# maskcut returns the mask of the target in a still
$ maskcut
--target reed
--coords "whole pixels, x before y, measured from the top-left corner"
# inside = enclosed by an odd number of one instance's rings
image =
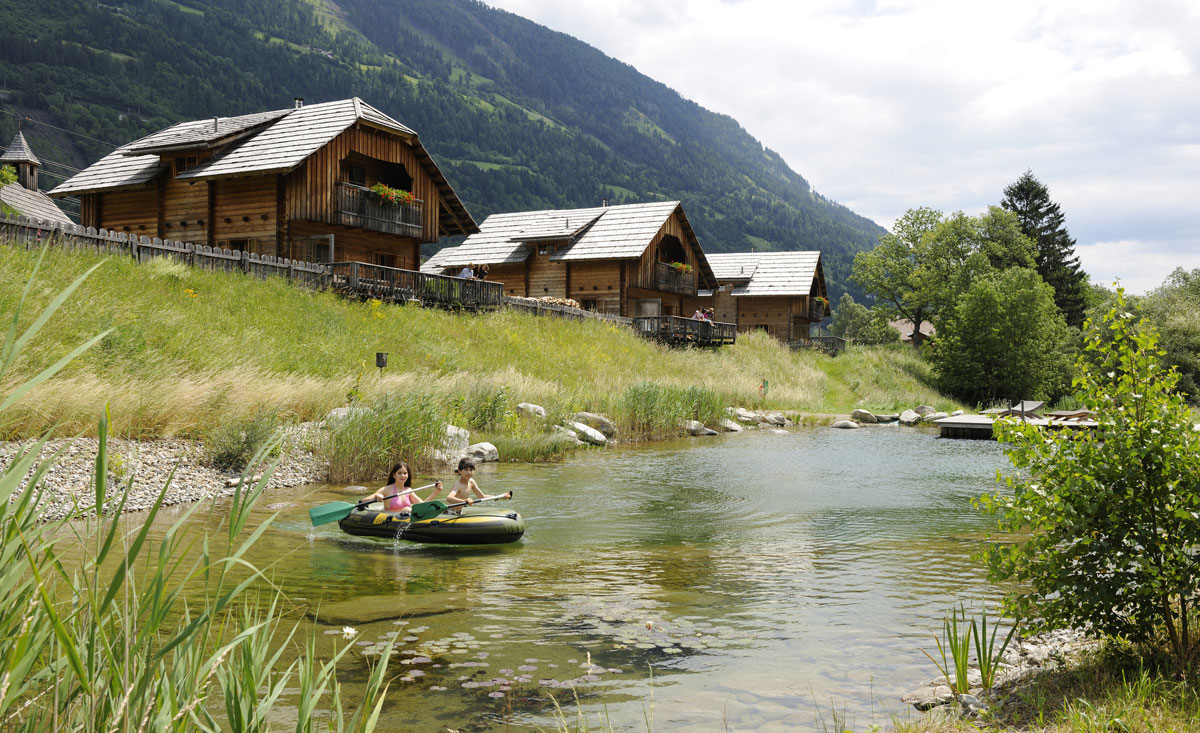
[[[336,482],[367,480],[387,475],[391,465],[402,459],[409,461],[415,469],[430,465],[436,451],[441,447],[446,436],[444,429],[446,418],[442,403],[431,394],[412,394],[385,395],[353,409],[348,417],[329,431],[318,451],[329,466],[329,480]]]
[[[372,669],[363,699],[355,702],[352,716],[343,706],[335,675],[348,643],[322,664],[313,633],[306,634],[304,650],[288,665],[281,660],[297,629],[281,634],[280,595],[270,592],[265,607],[247,591],[263,586],[263,574],[246,561],[248,551],[271,523],[269,519],[247,534],[249,518],[265,488],[272,466],[262,468],[263,478],[238,490],[229,506],[207,517],[217,524],[203,543],[191,543],[180,531],[185,524],[203,520],[200,502],[192,505],[157,539],[151,535],[168,486],[132,530],[120,517],[127,493],[109,491],[108,414],[102,414],[96,429],[99,443],[90,496],[80,497],[77,516],[98,515],[86,524],[65,519],[41,522],[37,505],[53,460],[37,462],[47,438],[41,437],[0,471],[0,728],[19,731],[68,730],[265,730],[280,706],[286,704],[297,717],[297,730],[313,730],[318,722],[342,730],[371,731],[378,716],[386,660]],[[55,376],[74,358],[96,346],[101,337],[83,340],[55,363],[22,382],[9,381],[24,348],[61,309],[88,272],[52,298],[37,318],[24,317],[38,270],[36,265],[23,294],[13,302],[13,315],[0,354],[0,384],[16,384],[0,398],[0,415],[37,385]],[[268,444],[251,461],[252,473],[272,449]]]
[[[951,615],[944,620],[942,637],[934,636],[941,661],[940,662],[926,651],[921,650],[938,668],[953,693],[964,694],[969,691],[969,653],[972,634],[975,624],[971,619],[969,623],[965,608],[960,605],[962,616],[960,631],[959,609],[951,608]]]
[[[996,643],[1002,618],[996,620],[994,624],[989,625],[986,604],[982,605],[981,618],[977,627],[973,619],[971,628],[983,689],[990,689],[994,686],[1001,661],[1017,628],[1015,622],[1010,628],[1003,641],[997,650]]]

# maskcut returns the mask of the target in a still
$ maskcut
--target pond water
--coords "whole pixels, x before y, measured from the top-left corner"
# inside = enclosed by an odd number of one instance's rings
[[[255,549],[257,564],[274,563],[274,577],[293,601],[319,608],[317,631],[332,644],[343,625],[357,628],[361,652],[392,634],[398,639],[397,674],[383,709],[381,730],[475,730],[552,728],[582,711],[590,728],[681,730],[832,730],[833,710],[855,730],[910,714],[898,697],[937,673],[920,649],[935,650],[932,637],[951,604],[974,606],[999,596],[971,557],[992,522],[971,508],[970,499],[995,487],[995,471],[1008,463],[994,442],[943,440],[926,431],[881,427],[854,431],[810,428],[780,435],[757,432],[587,453],[559,464],[482,466],[476,477],[486,493],[514,490],[515,500],[498,506],[519,511],[530,521],[526,537],[516,544],[485,547],[426,546],[345,536],[334,524],[311,528],[306,509],[321,502],[348,499],[341,487],[306,487],[267,494],[255,514],[268,517],[267,505],[290,502]],[[350,672],[344,680],[349,700],[365,672]]]

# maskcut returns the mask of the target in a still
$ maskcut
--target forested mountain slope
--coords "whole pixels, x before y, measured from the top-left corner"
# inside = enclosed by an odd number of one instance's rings
[[[728,117],[711,113],[626,65],[573,38],[471,0],[285,0],[130,0],[105,3],[83,0],[9,0],[0,6],[0,25],[6,29],[0,48],[0,110],[0,137],[6,143],[15,129],[16,112],[95,139],[63,134],[37,124],[24,128],[36,152],[45,158],[82,167],[117,145],[182,119],[238,114],[289,106],[294,95],[314,103],[356,95],[417,130],[477,220],[494,212],[666,199],[681,199],[706,251],[821,249],[835,298],[845,286],[854,251],[874,246],[882,228],[814,192],[804,179]]]

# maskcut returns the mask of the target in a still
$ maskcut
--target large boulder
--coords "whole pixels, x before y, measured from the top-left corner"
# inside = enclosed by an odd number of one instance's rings
[[[857,429],[861,426],[856,422],[852,420],[842,420],[832,423],[831,428],[842,429]]]
[[[949,413],[949,416],[954,417],[960,416],[964,414],[964,411],[960,409],[953,411]]]
[[[743,431],[743,427],[732,419],[724,418],[719,423],[719,425],[724,432],[739,432]]]
[[[876,422],[880,424],[893,423],[898,421],[900,416],[899,414],[875,414]]]
[[[780,413],[771,413],[760,418],[760,421],[771,425],[784,427],[791,423],[785,416]]]
[[[544,408],[536,404],[521,402],[516,407],[517,411],[523,414],[542,419],[546,419],[546,412]]]
[[[466,451],[466,455],[471,458],[477,463],[488,462],[495,462],[499,461],[498,449],[492,444],[488,442],[480,442],[469,446]]]
[[[920,405],[912,410],[922,417],[933,413],[937,410],[934,407],[926,405]]]
[[[856,409],[852,412],[851,419],[858,423],[865,424],[874,424],[878,422],[877,417],[872,413],[866,410],[860,409]]]
[[[913,705],[918,711],[926,711],[936,707],[948,704],[955,699],[954,694],[946,684],[930,683],[906,694],[901,698],[901,702]]]
[[[445,428],[445,433],[440,448],[433,453],[436,459],[444,463],[455,463],[460,458],[465,455],[470,444],[468,430],[447,424]]]
[[[565,426],[575,432],[578,438],[586,443],[602,446],[606,445],[608,441],[604,434],[598,430],[580,422],[576,421],[568,421]]]
[[[758,415],[754,412],[741,407],[728,407],[727,412],[735,419],[743,422],[758,423]]]
[[[571,416],[571,420],[578,422],[599,431],[608,439],[614,438],[616,434],[616,426],[611,420],[604,416],[598,414],[587,412],[578,412]]]
[[[562,425],[556,425],[552,427],[554,433],[570,441],[575,445],[579,446],[586,445],[583,441],[580,440],[578,434],[574,431]]]
[[[717,431],[710,429],[700,422],[695,420],[690,420],[685,423],[685,428],[690,435],[695,436],[705,436],[718,435]]]
[[[951,416],[945,412],[934,412],[924,417],[923,419],[928,422],[932,422]]]
[[[921,415],[912,410],[904,410],[899,417],[899,422],[904,425],[914,425],[921,420]]]

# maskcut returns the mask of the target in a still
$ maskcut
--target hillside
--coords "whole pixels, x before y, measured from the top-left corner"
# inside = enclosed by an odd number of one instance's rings
[[[640,385],[678,395],[697,388],[723,405],[737,404],[821,412],[847,412],[858,405],[885,410],[922,403],[949,404],[925,386],[929,368],[910,348],[857,349],[838,358],[790,350],[765,335],[752,334],[721,350],[671,350],[644,340],[628,328],[508,312],[466,316],[424,308],[347,301],[331,293],[304,290],[279,280],[197,270],[165,260],[139,266],[128,258],[49,250],[22,318],[27,325],[58,292],[92,265],[103,262],[28,347],[12,378],[29,377],[93,335],[112,329],[105,340],[9,410],[0,431],[6,437],[35,435],[49,429],[65,435],[92,432],[103,404],[110,403],[115,430],[121,436],[197,435],[227,420],[265,410],[287,421],[317,419],[355,393],[366,401],[383,394],[433,400],[443,405],[539,403],[556,416],[582,409],[627,416]],[[0,312],[13,313],[38,254],[8,245],[0,236]],[[381,376],[374,368],[376,351],[389,352],[389,365]],[[771,384],[765,402],[757,389],[763,378]]]
[[[709,112],[626,65],[573,38],[471,0],[341,0],[336,5],[304,0],[188,0],[186,4],[162,0],[94,3],[83,0],[11,0],[0,7],[0,23],[24,33],[9,35],[0,51],[0,139],[12,136],[19,113],[89,137],[72,136],[38,124],[25,127],[32,146],[46,159],[81,167],[126,141],[184,119],[237,114],[289,106],[294,95],[313,102],[358,95],[417,130],[476,219],[495,212],[680,198],[706,249],[714,252],[756,249],[822,249],[834,300],[844,288],[854,252],[873,246],[883,229],[813,191],[806,181],[729,117]],[[66,172],[50,164],[47,173]]]

